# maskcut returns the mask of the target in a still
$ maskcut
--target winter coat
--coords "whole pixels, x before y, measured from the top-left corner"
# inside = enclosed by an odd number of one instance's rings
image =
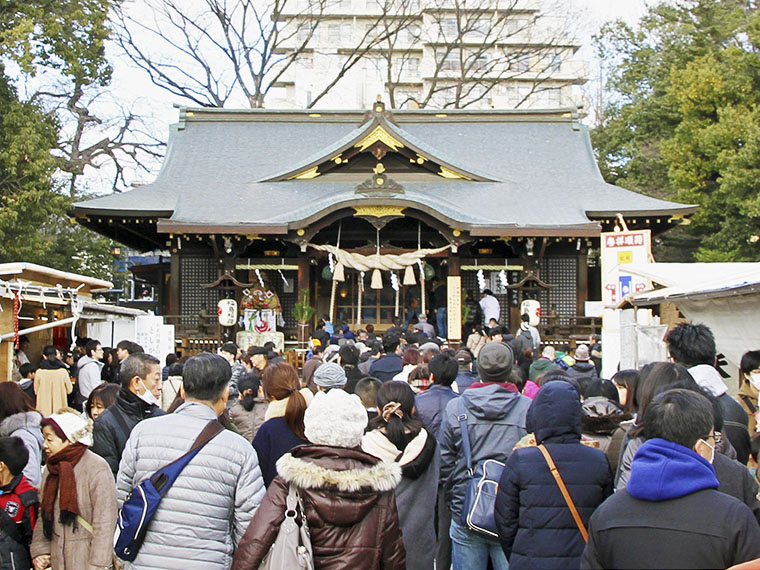
[[[133,394],[122,389],[118,394],[113,405],[100,414],[94,423],[93,444],[92,451],[105,459],[108,463],[115,478],[118,471],[123,450],[135,426],[144,419],[165,414],[163,410],[154,405],[147,404]]]
[[[14,414],[4,419],[0,424],[0,437],[17,437],[22,440],[29,453],[29,459],[23,470],[24,475],[32,486],[39,489],[41,484],[42,458],[42,445],[43,439],[40,425],[42,418],[40,412],[32,411]]]
[[[424,426],[431,432],[436,439],[439,439],[444,412],[449,401],[459,396],[449,387],[436,384],[432,384],[427,390],[415,396],[415,401],[416,413],[422,421]]]
[[[623,441],[617,471],[615,478],[615,489],[619,490],[626,487],[630,476],[631,467],[636,453],[646,439],[641,436],[629,438],[627,434]]]
[[[390,442],[382,429],[376,429],[366,433],[362,441],[362,450],[388,463],[399,463],[402,469],[402,478],[395,491],[399,522],[406,553],[406,569],[411,570],[432,570],[436,544],[435,512],[437,496],[440,462],[440,458],[434,437],[424,427],[417,436],[409,442],[403,452]]]
[[[103,567],[111,565],[113,550],[113,539],[117,515],[113,478],[108,465],[102,458],[87,450],[74,467],[79,514],[93,529],[92,534],[79,522],[75,525],[63,525],[59,522],[60,512],[59,504],[60,490],[55,502],[53,517],[53,532],[50,540],[43,535],[43,525],[40,519],[35,527],[31,549],[31,558],[47,554],[51,555],[51,567],[56,570],[88,570],[95,566]],[[44,469],[42,489],[49,473]],[[42,490],[38,499],[42,502]]]
[[[480,351],[487,342],[487,336],[483,335],[479,333],[471,333],[467,338],[466,347],[471,350],[475,358],[477,358]]]
[[[525,428],[526,414],[532,400],[520,395],[512,384],[513,392],[502,384],[488,383],[490,384],[475,384],[464,392],[459,398],[448,403],[444,413],[439,441],[441,448],[441,468],[440,477],[446,499],[450,506],[453,519],[460,520],[469,477],[462,447],[462,436],[459,421],[459,400],[463,402],[465,410],[473,465],[486,459],[494,459],[504,463],[515,445],[527,432]]]
[[[346,374],[347,382],[344,388],[345,391],[351,394],[355,393],[355,389],[358,382],[366,376],[366,375],[361,372],[357,366],[345,364],[343,368]]]
[[[283,455],[297,446],[309,443],[306,439],[302,439],[295,434],[288,425],[284,417],[275,417],[264,422],[258,430],[252,443],[257,455],[265,487],[269,486],[277,474],[276,463]]]
[[[582,433],[585,438],[599,443],[599,449],[604,452],[608,459],[613,474],[617,473],[617,467],[622,445],[626,430],[620,427],[621,422],[631,420],[631,415],[623,410],[618,404],[606,398],[600,396],[588,398],[582,403]]]
[[[463,392],[473,384],[479,380],[478,374],[470,370],[464,369],[463,370],[459,370],[458,374],[453,384],[452,383],[452,387],[459,395]]]
[[[68,406],[67,396],[73,391],[73,385],[68,371],[60,361],[55,361],[53,364],[43,358],[40,369],[37,370],[34,380],[34,389],[36,396],[36,408],[46,417],[52,415],[62,408]]]
[[[77,388],[82,404],[86,401],[92,391],[102,383],[101,374],[104,364],[101,362],[88,356],[82,356],[77,363]]]
[[[573,378],[587,377],[595,379],[598,379],[598,374],[593,363],[588,361],[576,361],[574,365],[567,369],[567,373]]]
[[[274,479],[241,542],[231,570],[256,570],[273,543],[283,519],[289,483],[296,486],[302,499],[310,532],[316,570],[401,570],[405,568],[405,555],[393,490],[401,480],[401,467],[397,464],[388,464],[357,449],[309,445],[294,449],[279,460],[277,466],[278,476]]]
[[[241,435],[251,443],[258,430],[265,420],[265,415],[268,404],[267,399],[258,397],[254,399],[253,408],[249,411],[244,408],[240,400],[236,401],[229,409],[230,418]]]
[[[531,380],[535,380],[547,371],[559,368],[554,362],[548,359],[542,357],[535,361],[530,365],[528,378]]]
[[[166,411],[172,404],[179,393],[179,389],[183,386],[183,380],[182,376],[167,376],[166,380],[163,381],[160,402],[161,400],[161,408]]]
[[[382,382],[385,382],[390,380],[403,369],[402,361],[402,357],[394,353],[384,355],[372,364],[369,370],[369,374]]]
[[[185,468],[165,495],[149,527],[140,551],[132,566],[136,570],[225,570],[229,568],[236,546],[264,495],[263,482],[254,451],[244,437],[225,429],[203,447]],[[216,413],[207,405],[197,402],[187,402],[173,413],[141,422],[134,428],[125,448],[117,480],[117,499],[120,506],[135,486],[189,450],[192,444],[208,422],[216,419]]]
[[[4,511],[2,527],[0,525],[0,570],[28,570],[32,565],[29,550],[39,506],[38,499],[38,491],[30,483],[22,473],[13,478],[11,482],[5,486],[0,487],[0,511]],[[5,524],[12,525],[11,532],[6,531]]]
[[[641,447],[634,461],[627,488],[617,492],[603,503],[592,516],[589,525],[589,540],[582,557],[581,568],[597,569],[606,568],[724,568],[749,560],[760,558],[760,527],[749,508],[738,500],[718,491],[718,483],[712,465],[692,450],[672,442],[657,438],[646,441]]]
[[[247,369],[243,363],[237,360],[235,363],[231,365],[231,377],[229,383],[229,398],[235,400],[239,395],[238,382],[241,377],[247,373]]]
[[[727,388],[718,371],[712,366],[705,364],[689,367],[689,372],[700,387],[707,390],[718,399],[723,416],[724,422],[722,432],[736,451],[738,461],[744,465],[748,462],[750,454],[750,437],[748,429],[749,419],[747,413],[741,405],[727,393]]]
[[[518,330],[514,340],[513,347],[515,358],[518,359],[521,355],[523,350],[528,349],[533,350],[533,337],[531,334],[530,330],[524,329]]]
[[[758,484],[747,468],[736,461],[720,453],[716,453],[713,462],[713,467],[720,485],[718,490],[731,496],[739,500],[749,507],[760,524],[760,503],[757,498],[758,492]]]
[[[500,481],[495,504],[495,520],[501,544],[512,570],[527,568],[578,568],[585,543],[564,498],[540,450],[533,446],[516,449],[508,458]],[[535,434],[537,444],[542,444],[546,447],[563,479],[585,525],[594,511],[613,491],[612,476],[607,459],[601,451],[581,444],[581,405],[576,391],[569,383],[551,381],[540,390],[527,413],[525,429]]]
[[[741,388],[735,397],[748,416],[748,430],[750,434],[754,434],[757,426],[758,400],[759,394],[758,390],[748,381],[743,381]]]

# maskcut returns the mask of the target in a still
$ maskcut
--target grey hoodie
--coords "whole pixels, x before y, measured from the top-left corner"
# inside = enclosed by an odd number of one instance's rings
[[[447,404],[440,433],[441,463],[440,480],[447,498],[451,506],[452,518],[460,520],[464,497],[469,477],[462,447],[461,429],[457,418],[459,414],[458,404],[460,400],[464,403],[471,449],[473,465],[486,459],[494,459],[504,463],[515,445],[527,432],[525,428],[526,414],[532,400],[509,390],[499,384],[492,383],[484,386],[468,388],[459,398],[452,400]]]
[[[17,437],[22,440],[29,453],[29,459],[23,470],[23,474],[35,488],[39,489],[41,482],[41,469],[42,445],[43,439],[40,427],[42,416],[37,410],[10,415],[0,423],[0,437]]]

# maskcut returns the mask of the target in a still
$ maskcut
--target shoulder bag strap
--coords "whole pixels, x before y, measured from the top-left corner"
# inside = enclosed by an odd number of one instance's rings
[[[582,520],[576,508],[567,488],[555,464],[548,451],[543,445],[539,445],[538,448],[542,453],[557,484],[582,536],[585,542],[588,542],[588,533]]]
[[[467,425],[467,416],[465,407],[460,395],[458,402],[458,409],[459,413],[457,419],[460,425],[463,450],[468,471],[472,474],[472,460],[469,436]]]
[[[184,462],[189,462],[195,454],[212,439],[225,429],[218,420],[210,420],[200,433],[189,450],[177,459],[166,465],[151,477],[151,481],[158,492],[163,494],[173,482],[173,478],[170,482],[169,477],[163,472],[167,469],[176,464]]]
[[[744,402],[750,411],[751,415],[752,414],[756,413],[757,409],[757,408],[753,403],[750,397],[746,395],[740,395],[740,397]]]
[[[112,414],[123,431],[127,439],[131,432],[122,413],[116,404],[115,404],[108,408],[112,410]]]

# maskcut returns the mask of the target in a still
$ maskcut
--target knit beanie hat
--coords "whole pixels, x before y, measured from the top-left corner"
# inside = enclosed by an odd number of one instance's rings
[[[589,361],[590,358],[589,349],[587,345],[582,344],[577,347],[574,357],[576,361]]]
[[[488,342],[480,351],[477,361],[477,366],[482,382],[506,382],[510,381],[510,376],[514,363],[514,357],[511,348],[506,344],[499,342]]]
[[[55,432],[57,436],[63,440],[67,440],[72,443],[81,443],[89,447],[93,445],[93,426],[92,421],[83,418],[80,414],[72,412],[61,411],[43,419],[41,423],[42,427],[49,427]]]
[[[324,388],[334,388],[344,386],[347,382],[347,377],[342,367],[334,362],[328,362],[319,366],[315,371],[312,379],[315,384]]]
[[[306,438],[313,444],[349,448],[353,448],[360,445],[368,420],[367,413],[358,396],[354,394],[349,394],[343,390],[332,390],[328,392],[318,392],[306,410],[304,420]]]

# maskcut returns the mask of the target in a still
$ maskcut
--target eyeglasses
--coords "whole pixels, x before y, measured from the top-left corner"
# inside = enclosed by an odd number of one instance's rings
[[[722,440],[722,436],[721,432],[714,431],[701,439],[707,439],[711,438],[713,439],[715,444],[719,444]]]

